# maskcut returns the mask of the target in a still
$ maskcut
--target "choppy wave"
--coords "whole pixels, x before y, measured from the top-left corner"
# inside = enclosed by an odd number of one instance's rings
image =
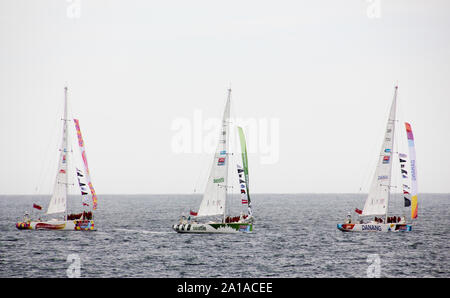
[[[214,235],[176,234],[170,227],[179,219],[180,215],[199,205],[201,196],[100,196],[98,209],[95,215],[96,232],[39,231],[20,231],[15,228],[15,223],[21,216],[24,210],[30,209],[35,198],[26,196],[16,197],[0,196],[0,267],[0,277],[65,277],[74,256],[79,259],[81,277],[365,277],[376,272],[382,277],[450,277],[449,244],[450,233],[448,213],[450,202],[447,195],[422,195],[418,219],[409,233],[342,233],[336,229],[336,224],[344,219],[348,212],[362,205],[365,197],[361,195],[306,194],[294,195],[253,195],[254,213],[256,217],[253,233]],[[404,214],[400,199],[397,205],[390,206],[391,211],[400,215]],[[237,214],[240,210],[238,197],[235,203],[228,204]],[[373,259],[378,261],[378,272],[373,270]]]

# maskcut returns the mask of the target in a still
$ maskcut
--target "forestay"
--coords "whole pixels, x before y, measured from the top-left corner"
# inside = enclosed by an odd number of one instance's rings
[[[63,131],[62,144],[61,146],[57,172],[53,193],[48,207],[47,214],[66,212],[66,208],[68,181],[68,141],[67,108],[67,86],[65,89],[65,100],[63,124]]]
[[[383,143],[381,149],[380,155],[378,159],[377,166],[368,196],[366,200],[362,215],[385,215],[387,212],[390,189],[393,154],[394,135],[396,114],[396,108],[397,88],[396,88],[387,124]]]
[[[222,125],[219,140],[214,156],[211,170],[201,204],[199,208],[197,216],[207,216],[224,214],[227,194],[228,172],[228,166],[229,162],[228,157],[228,139],[230,115],[230,104],[231,90],[229,90],[228,96],[222,120]]]

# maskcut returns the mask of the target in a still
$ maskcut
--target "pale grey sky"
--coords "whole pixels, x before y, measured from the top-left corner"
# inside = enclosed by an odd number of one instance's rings
[[[204,185],[212,156],[210,152],[174,152],[175,123],[189,122],[193,125],[200,114],[205,128],[200,133],[202,138],[212,131],[207,120],[221,118],[226,98],[226,90],[231,82],[233,90],[232,109],[233,117],[256,121],[259,134],[246,136],[256,141],[249,145],[250,189],[256,193],[358,192],[361,186],[366,187],[379,152],[395,84],[399,84],[399,116],[412,124],[416,142],[419,192],[450,192],[450,81],[450,1],[379,0],[325,1],[115,1],[79,0],[65,1],[1,0],[0,6],[0,133],[2,144],[0,159],[0,194],[33,194],[38,186],[45,194],[51,191],[56,168],[56,137],[60,132],[64,86],[68,85],[70,105],[74,116],[80,120],[93,182],[97,193],[191,193],[194,188]],[[271,162],[264,161],[261,155],[276,154]],[[265,133],[269,140],[261,140]]]

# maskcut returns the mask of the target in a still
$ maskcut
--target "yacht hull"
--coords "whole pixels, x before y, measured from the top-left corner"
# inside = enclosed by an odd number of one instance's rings
[[[348,224],[337,224],[337,228],[342,231],[347,232],[391,232],[408,231],[412,231],[412,226],[407,224],[393,223],[386,224],[374,223],[361,224],[355,223],[355,224],[352,223]]]
[[[253,228],[253,223],[184,223],[182,224],[176,224],[172,226],[173,230],[179,233],[222,233],[220,234],[227,233],[233,233],[252,232]]]
[[[94,230],[94,220],[72,220],[68,221],[58,220],[53,220],[49,221],[36,221],[20,222],[16,223],[16,228],[20,230],[62,230],[83,231],[87,231]]]

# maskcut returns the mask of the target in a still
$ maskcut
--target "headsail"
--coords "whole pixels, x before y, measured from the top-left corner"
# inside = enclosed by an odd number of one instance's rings
[[[74,120],[75,126],[77,133],[78,141],[84,166],[85,178],[90,190],[92,195],[93,209],[94,211],[97,207],[97,197],[94,189],[92,183],[89,170],[88,165],[85,148],[84,147],[84,142],[81,133],[79,122],[79,120],[75,119]]]
[[[56,177],[53,193],[48,207],[47,214],[60,213],[65,212],[66,210],[67,192],[66,187],[68,183],[67,165],[68,157],[67,150],[67,146],[63,146],[61,150],[58,167],[58,171]]]
[[[401,175],[402,179],[402,186],[404,201],[404,207],[408,207],[411,206],[410,189],[411,188],[407,185],[409,184],[408,171],[406,170],[407,158],[408,158],[406,154],[400,153],[399,154],[399,158]]]
[[[248,161],[245,136],[242,127],[238,127],[239,136],[240,138],[241,150],[243,166],[243,171],[241,172],[240,173],[239,165],[238,168],[239,182],[241,190],[241,195],[242,203],[248,205],[248,214],[250,215],[252,214],[251,203],[249,192],[249,184],[248,165]],[[245,177],[242,177],[242,173],[243,172],[244,176]]]
[[[82,205],[85,206],[89,206],[88,190],[87,190],[85,181],[84,180],[84,176],[82,172],[82,171],[77,168],[76,170],[77,172],[77,177],[80,190],[82,197]]]
[[[397,87],[395,87],[395,92],[387,124],[384,138],[376,169],[368,196],[366,200],[362,215],[385,215],[387,212],[390,190],[392,162],[394,138],[394,134],[396,114],[396,107]]]
[[[68,148],[68,137],[67,114],[67,87],[65,87],[65,101],[64,106],[63,127],[63,134],[58,165],[56,178],[53,193],[48,207],[47,214],[60,213],[66,211],[66,205],[68,189]]]
[[[417,218],[418,206],[417,187],[417,183],[416,154],[415,150],[414,139],[411,126],[410,124],[405,122],[405,124],[407,135],[409,151],[410,158],[411,172],[411,217],[412,219]]]
[[[230,115],[230,106],[231,88],[228,91],[228,96],[222,120],[222,127],[220,133],[219,141],[214,156],[211,170],[201,204],[198,211],[198,216],[207,216],[224,214],[227,194],[228,174],[228,139]]]

